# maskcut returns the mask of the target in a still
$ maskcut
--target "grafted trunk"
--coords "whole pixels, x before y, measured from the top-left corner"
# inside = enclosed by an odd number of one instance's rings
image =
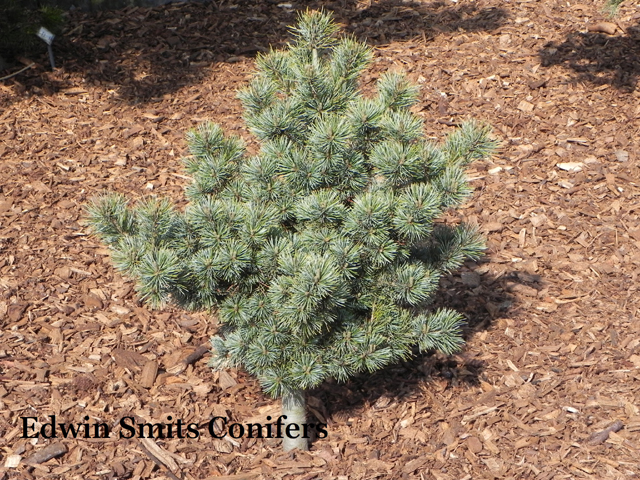
[[[293,449],[309,450],[309,442],[308,438],[304,438],[304,433],[307,431],[304,425],[306,420],[306,398],[303,390],[296,390],[282,397],[282,414],[288,417],[284,420],[283,451],[289,451]]]

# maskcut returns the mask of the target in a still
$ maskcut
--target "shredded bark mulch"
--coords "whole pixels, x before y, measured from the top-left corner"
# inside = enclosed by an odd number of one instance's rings
[[[638,280],[640,269],[639,167],[640,137],[640,14],[631,1],[612,19],[603,15],[601,2],[463,0],[430,2],[304,2],[292,4],[242,0],[232,3],[175,4],[153,9],[132,8],[93,15],[71,13],[67,31],[54,45],[58,70],[48,71],[46,54],[35,68],[0,83],[0,479],[335,479],[468,479],[637,478],[640,474],[640,342]],[[256,380],[239,371],[212,373],[207,366],[209,337],[217,331],[216,317],[171,309],[153,311],[137,302],[133,284],[114,272],[106,249],[93,238],[83,222],[83,204],[104,190],[122,192],[135,199],[151,193],[183,200],[185,131],[209,118],[256,146],[244,128],[236,92],[252,72],[255,53],[284,45],[297,11],[310,7],[331,9],[347,31],[375,47],[375,61],[362,82],[368,90],[384,70],[401,68],[423,88],[416,112],[424,118],[426,133],[437,141],[468,117],[490,122],[503,147],[492,160],[475,163],[469,172],[475,193],[462,210],[448,213],[443,222],[475,221],[488,236],[488,255],[478,263],[471,262],[443,281],[437,302],[461,310],[469,320],[465,351],[448,358],[433,353],[344,384],[327,384],[310,393],[308,421],[327,423],[328,437],[314,439],[310,453],[283,454],[277,439],[213,438],[207,426],[216,415],[244,424],[279,415],[278,403],[263,395]],[[200,438],[119,438],[120,423],[170,423],[197,424]],[[92,425],[88,438],[24,438],[23,417],[37,417],[37,432],[53,415],[58,423]],[[111,430],[111,438],[95,438],[93,425],[103,423]]]

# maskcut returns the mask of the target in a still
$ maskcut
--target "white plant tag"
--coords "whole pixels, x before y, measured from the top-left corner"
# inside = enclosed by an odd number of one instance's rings
[[[47,43],[49,45],[51,45],[55,37],[55,35],[47,29],[44,27],[40,27],[39,32],[38,30],[37,36]]]

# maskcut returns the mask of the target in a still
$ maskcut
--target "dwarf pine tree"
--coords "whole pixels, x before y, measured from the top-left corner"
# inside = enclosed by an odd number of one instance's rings
[[[369,98],[360,93],[358,79],[373,57],[371,49],[351,38],[337,38],[338,28],[328,13],[306,12],[293,30],[294,39],[286,51],[273,51],[257,58],[257,74],[239,94],[249,129],[262,143],[258,155],[248,156],[240,138],[226,137],[219,126],[206,122],[186,135],[191,155],[185,165],[194,180],[185,190],[189,203],[184,211],[177,211],[169,200],[151,198],[130,206],[126,198],[115,194],[97,198],[88,208],[90,222],[97,235],[111,247],[116,268],[136,280],[140,297],[156,308],[170,301],[186,308],[217,310],[222,326],[219,336],[212,338],[213,367],[239,366],[257,377],[265,392],[282,400],[287,423],[304,423],[305,392],[330,377],[343,382],[359,372],[372,372],[412,355],[413,348],[451,353],[461,348],[463,317],[452,309],[428,309],[442,274],[459,267],[466,258],[477,259],[484,249],[482,236],[469,225],[449,227],[433,222],[444,210],[461,204],[470,192],[463,169],[472,161],[488,156],[495,148],[488,128],[472,122],[464,124],[440,145],[425,141],[422,120],[410,111],[418,92],[400,73],[386,73],[377,83],[377,93]],[[306,438],[285,438],[284,449],[307,448]]]

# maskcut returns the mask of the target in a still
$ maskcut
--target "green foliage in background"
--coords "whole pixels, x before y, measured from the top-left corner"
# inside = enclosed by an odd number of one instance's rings
[[[35,35],[42,25],[56,35],[60,34],[64,23],[63,11],[53,6],[39,2],[39,6],[33,2],[27,2],[16,0],[0,0],[0,55],[7,60],[12,60],[15,56],[46,52],[46,44]]]
[[[623,3],[624,0],[607,0],[605,6],[605,10],[609,15],[614,16],[618,11],[619,6]]]

